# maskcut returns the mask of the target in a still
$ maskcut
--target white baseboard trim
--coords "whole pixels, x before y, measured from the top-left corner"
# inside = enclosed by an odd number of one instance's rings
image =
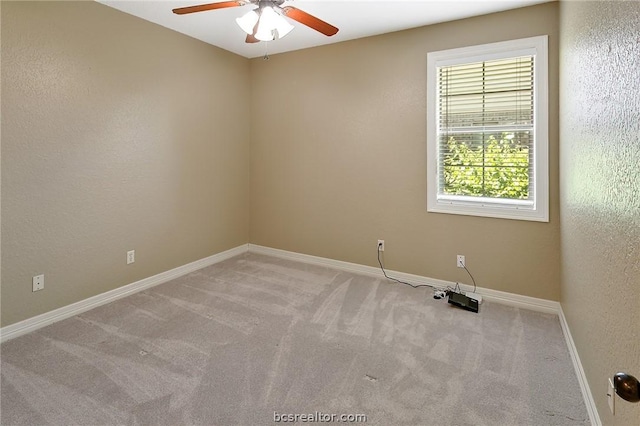
[[[0,343],[41,328],[51,324],[87,311],[94,308],[163,283],[203,268],[220,262],[248,251],[248,244],[242,245],[225,251],[155,275],[91,297],[31,318],[0,328]]]
[[[583,368],[565,316],[562,308],[560,308],[559,315],[559,319],[577,377],[582,393],[589,417],[591,425],[596,426],[602,426],[595,402],[592,394]]]
[[[249,252],[261,254],[317,265],[330,267],[350,272],[362,274],[379,278],[384,278],[383,274],[379,267],[374,267],[303,254],[267,247],[253,244],[249,244]],[[483,299],[505,305],[558,315],[560,311],[560,306],[559,302],[542,299],[489,289],[478,287],[476,291]],[[410,282],[417,285],[424,284],[440,288],[453,287],[455,282],[441,280],[386,269],[387,274],[400,280]],[[474,287],[460,283],[461,289],[466,292],[472,291]]]

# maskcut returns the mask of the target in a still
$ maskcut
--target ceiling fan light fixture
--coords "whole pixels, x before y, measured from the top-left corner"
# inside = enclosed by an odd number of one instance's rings
[[[237,23],[243,31],[250,35],[253,34],[254,28],[260,17],[256,11],[257,10],[251,10],[240,18],[236,18]]]
[[[243,31],[261,41],[270,41],[284,37],[295,27],[288,23],[284,17],[276,12],[272,7],[267,6],[252,10],[241,17],[236,19],[237,23]],[[256,29],[256,24],[258,25]]]
[[[277,32],[277,38],[282,38],[291,32],[295,27],[289,23],[283,16],[274,12],[276,16],[275,24],[275,28]]]
[[[257,28],[255,34],[255,38],[261,41],[271,41],[275,39],[275,36],[273,32],[274,28],[273,27],[270,19],[268,13],[264,12],[269,8],[263,8],[261,11],[260,19],[259,19]]]

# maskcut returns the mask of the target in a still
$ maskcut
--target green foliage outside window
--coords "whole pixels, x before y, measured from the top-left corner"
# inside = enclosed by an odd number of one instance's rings
[[[443,153],[444,167],[443,171],[444,179],[444,194],[525,200],[529,199],[529,155],[528,132],[504,132],[500,134],[490,134],[487,139],[485,134],[461,135],[449,136]]]

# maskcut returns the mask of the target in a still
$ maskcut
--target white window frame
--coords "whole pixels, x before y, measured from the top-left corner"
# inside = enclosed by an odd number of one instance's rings
[[[549,172],[548,162],[549,142],[548,119],[548,37],[545,35],[502,42],[431,52],[427,54],[427,211],[431,212],[545,222],[549,222]],[[439,100],[437,71],[439,67],[516,57],[525,55],[534,55],[534,111],[533,172],[534,186],[533,203],[495,198],[470,197],[439,194],[438,151],[438,112],[437,107]]]

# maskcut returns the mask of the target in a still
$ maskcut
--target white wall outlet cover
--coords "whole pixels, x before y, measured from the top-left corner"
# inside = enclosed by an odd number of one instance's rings
[[[33,292],[38,291],[44,289],[44,274],[40,274],[42,275],[33,276],[32,281],[32,290]]]
[[[127,252],[127,264],[131,264],[135,262],[135,250],[131,250]]]
[[[608,379],[608,383],[607,398],[609,407],[612,414],[615,415],[615,393],[613,383],[611,378]]]

